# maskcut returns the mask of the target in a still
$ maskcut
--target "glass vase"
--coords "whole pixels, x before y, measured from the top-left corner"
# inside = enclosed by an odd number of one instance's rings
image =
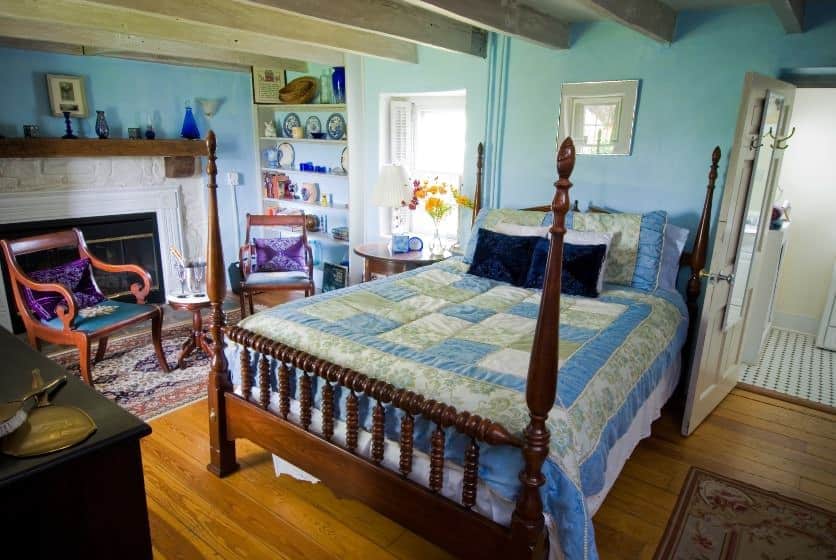
[[[434,220],[434,234],[429,248],[431,256],[441,256],[445,253],[445,248],[440,236],[439,227],[439,222]]]
[[[338,66],[333,68],[332,81],[333,103],[339,104],[343,104],[346,102],[345,87],[345,67]]]
[[[97,135],[100,139],[107,139],[109,136],[109,126],[106,119],[105,112],[96,110],[97,116],[95,126],[95,131]]]
[[[334,103],[332,84],[332,77],[329,69],[324,69],[321,74],[320,79],[320,97],[319,104],[329,104]]]
[[[188,139],[196,139],[200,138],[200,134],[191,106],[185,106],[185,113],[183,123],[181,130],[181,137]]]

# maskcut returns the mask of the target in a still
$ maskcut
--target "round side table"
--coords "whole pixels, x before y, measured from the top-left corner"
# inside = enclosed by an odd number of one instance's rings
[[[176,310],[187,311],[192,311],[192,330],[189,337],[184,343],[177,359],[177,366],[182,369],[185,359],[196,349],[201,349],[207,356],[211,356],[212,350],[211,342],[203,328],[201,311],[205,308],[209,308],[211,304],[207,296],[188,296],[184,297],[174,294],[168,294],[167,298],[169,306]]]
[[[399,253],[392,253],[386,243],[372,243],[355,247],[353,251],[364,259],[363,281],[366,282],[377,278],[396,274],[419,267],[426,266],[450,257],[451,253],[447,252],[443,255],[431,255],[428,250]]]

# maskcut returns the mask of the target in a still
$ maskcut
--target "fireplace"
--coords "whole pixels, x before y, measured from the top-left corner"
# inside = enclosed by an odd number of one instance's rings
[[[160,303],[164,301],[164,278],[156,213],[137,213],[116,215],[8,224],[0,225],[0,238],[11,239],[58,231],[76,227],[80,229],[92,254],[103,261],[113,264],[137,264],[151,274],[151,290],[147,302]],[[94,271],[96,282],[104,295],[112,299],[130,302],[136,301],[130,291],[131,284],[140,281],[135,274]],[[51,267],[78,258],[75,248],[67,247],[19,256],[18,261],[25,272]],[[18,315],[4,258],[2,266],[6,300],[11,313],[12,327],[15,333],[23,332],[23,324]]]

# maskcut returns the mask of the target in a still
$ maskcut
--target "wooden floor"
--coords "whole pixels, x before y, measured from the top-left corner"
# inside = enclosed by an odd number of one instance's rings
[[[274,476],[270,454],[252,444],[239,441],[240,472],[220,480],[205,470],[208,454],[206,402],[201,401],[151,422],[153,434],[143,440],[142,447],[153,543],[157,558],[290,558],[436,559],[448,557],[444,552],[357,502],[337,499],[326,487]],[[594,520],[597,542],[602,558],[652,558],[690,466],[698,466],[831,509],[836,509],[836,424],[832,415],[736,389],[691,437],[679,437],[679,414],[668,409],[654,425],[653,435],[639,445]]]

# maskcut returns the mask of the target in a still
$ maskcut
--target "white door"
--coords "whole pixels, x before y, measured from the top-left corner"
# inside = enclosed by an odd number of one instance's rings
[[[795,86],[754,73],[746,73],[742,100],[719,213],[706,289],[693,357],[682,434],[689,435],[726,396],[737,383],[743,366],[741,355],[754,282],[748,281],[757,275],[759,257],[763,248],[782,157],[786,143],[780,140],[789,134],[786,130],[794,100]]]

